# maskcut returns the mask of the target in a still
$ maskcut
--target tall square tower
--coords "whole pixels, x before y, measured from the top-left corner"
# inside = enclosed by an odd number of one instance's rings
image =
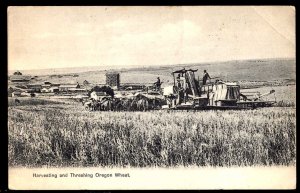
[[[106,84],[112,87],[116,87],[115,86],[119,89],[120,85],[120,74],[116,72],[107,72],[106,75]]]

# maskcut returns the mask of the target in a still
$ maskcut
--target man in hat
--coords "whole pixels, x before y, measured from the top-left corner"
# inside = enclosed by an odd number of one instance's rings
[[[207,81],[208,77],[210,80],[211,78],[207,72],[208,71],[204,70],[203,79],[203,85],[205,85]]]
[[[158,91],[160,90],[161,82],[159,77],[157,77],[157,81],[155,83],[157,92]]]

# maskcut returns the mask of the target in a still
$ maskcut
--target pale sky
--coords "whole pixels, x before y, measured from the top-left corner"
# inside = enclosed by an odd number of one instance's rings
[[[94,66],[161,65],[191,63],[199,63],[245,59],[270,58],[295,58],[295,8],[278,6],[270,7],[237,7],[227,6],[223,7],[193,6],[141,7],[136,6],[132,7],[8,7],[8,70],[17,70]]]

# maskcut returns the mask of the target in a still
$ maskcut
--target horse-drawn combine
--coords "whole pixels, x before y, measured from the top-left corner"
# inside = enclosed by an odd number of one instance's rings
[[[105,111],[141,111],[154,110],[161,109],[162,105],[164,104],[164,100],[163,96],[158,94],[159,93],[143,92],[138,92],[134,94],[127,94],[123,95],[121,94],[117,94],[113,96],[107,95],[107,94],[97,99],[91,97],[86,101],[82,101],[82,103],[85,107],[85,109],[92,111],[98,111],[96,110]],[[98,92],[94,92],[99,95],[102,93]]]
[[[194,77],[197,70],[189,69],[183,69],[172,72],[174,83],[170,85],[158,90],[157,89],[153,90],[146,89],[127,93],[121,90],[115,92],[117,94],[108,94],[105,92],[93,92],[88,100],[82,102],[86,109],[92,111],[100,110],[101,111],[142,111],[163,109],[184,110],[195,109],[193,110],[210,109],[251,109],[259,107],[268,107],[273,105],[277,100],[271,101],[264,100],[264,97],[275,92],[275,90],[271,90],[270,92],[261,94],[257,91],[255,95],[247,93],[242,93],[238,84],[234,82],[225,82],[218,80],[204,84]]]

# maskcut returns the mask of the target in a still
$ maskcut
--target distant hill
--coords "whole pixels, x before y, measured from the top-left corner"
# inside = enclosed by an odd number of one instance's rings
[[[148,74],[163,75],[167,75],[169,76],[172,71],[180,69],[185,67],[187,69],[198,69],[197,75],[202,76],[204,68],[206,69],[212,77],[219,77],[223,80],[234,81],[248,80],[246,81],[268,81],[288,79],[296,80],[296,65],[294,59],[267,59],[265,60],[242,60],[238,61],[218,62],[212,63],[190,64],[181,64],[169,66],[155,67],[131,69],[130,73],[137,72],[144,72]]]
[[[147,67],[141,68],[142,67],[128,68],[120,68],[116,71],[120,72],[121,79],[121,83],[150,83],[156,81],[158,75],[164,83],[172,83],[173,79],[171,73],[172,71],[184,68],[188,69],[190,68],[199,70],[196,73],[196,77],[202,77],[203,70],[206,69],[209,73],[211,77],[218,77],[218,79],[230,81],[296,81],[296,68],[295,59],[262,59],[258,60],[242,60],[222,62],[191,64],[182,64],[158,66]],[[82,71],[82,67],[77,73],[75,69],[69,69],[69,73],[66,68],[63,73],[57,73],[57,75],[45,75],[39,76],[38,81],[46,81],[61,83],[73,83],[77,82],[81,83],[86,80],[92,83],[105,83],[105,69],[110,69],[102,67],[100,69],[96,67],[92,67],[84,69],[89,71]],[[75,73],[78,74],[78,78],[70,75]]]

